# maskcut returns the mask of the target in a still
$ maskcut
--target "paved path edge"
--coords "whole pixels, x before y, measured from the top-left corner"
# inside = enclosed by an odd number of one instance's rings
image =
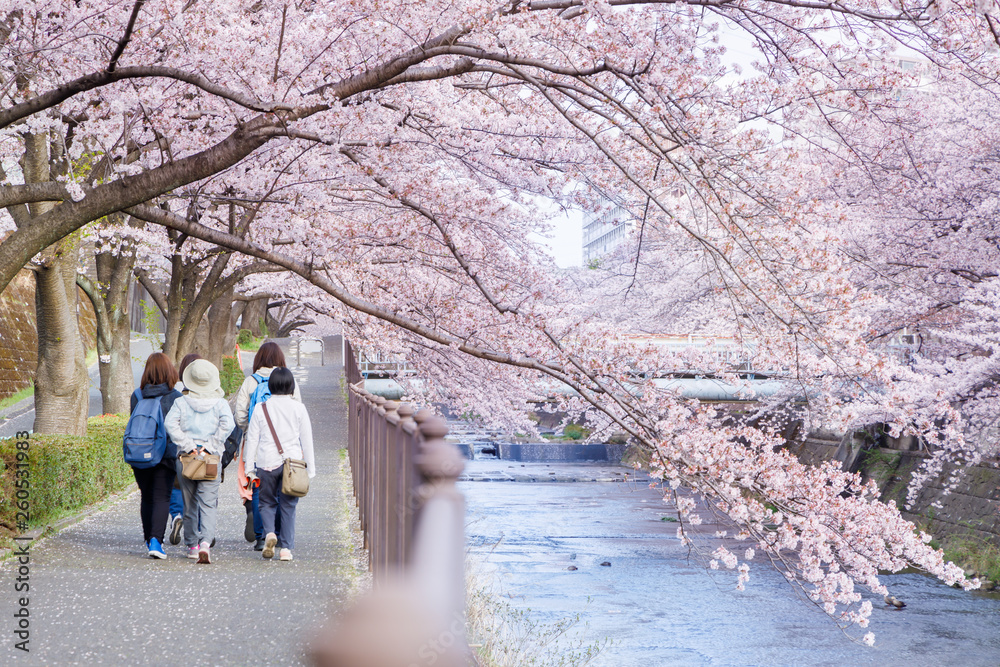
[[[19,537],[30,537],[32,547],[57,534],[62,530],[98,513],[102,512],[117,504],[126,500],[139,489],[133,481],[125,489],[111,494],[93,503],[82,508],[77,512],[46,525],[20,535]],[[5,562],[12,557],[14,550],[10,548],[0,548],[0,563]]]

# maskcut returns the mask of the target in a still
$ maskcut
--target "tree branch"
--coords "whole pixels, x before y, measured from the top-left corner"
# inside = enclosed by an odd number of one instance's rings
[[[168,306],[166,298],[159,286],[152,281],[148,273],[145,269],[136,267],[133,271],[136,277],[149,294],[160,311],[163,316],[167,318],[168,310]]]
[[[146,0],[136,0],[134,5],[124,33],[122,37],[119,41],[114,52],[111,57],[109,64],[106,70],[109,73],[113,73],[117,67],[117,63],[124,51],[131,38],[136,20],[141,9]]]
[[[102,334],[108,334],[111,330],[106,304],[98,286],[91,281],[89,277],[82,273],[76,273],[76,283],[88,297],[92,303],[95,314],[97,326],[97,335],[103,338]],[[106,346],[108,345],[108,339],[101,342]]]
[[[260,134],[259,130],[272,122],[260,117],[235,131],[219,143],[199,153],[168,163],[134,176],[130,176],[95,187],[79,202],[66,201],[49,211],[23,224],[0,244],[0,289],[5,287],[21,267],[25,265],[35,254],[92,221],[127,207],[146,202],[183,185],[209,177],[237,163],[268,141],[268,137]]]
[[[293,107],[280,103],[262,102],[218,85],[200,75],[175,68],[156,66],[133,66],[114,70],[97,72],[81,77],[31,99],[0,111],[0,128],[4,128],[18,121],[53,107],[78,94],[128,79],[145,78],[169,78],[190,84],[210,94],[230,101],[251,110],[266,113],[282,110],[291,111]]]
[[[451,65],[436,67],[416,67],[410,68],[405,72],[385,82],[382,86],[390,86],[413,82],[436,80],[460,75],[471,71],[475,65],[472,59],[463,57]]]
[[[189,220],[167,211],[146,205],[136,205],[126,211],[135,217],[186,233],[193,237],[261,259],[289,270],[323,290],[349,307],[393,324],[442,345],[455,347],[459,350],[482,359],[543,372],[562,380],[565,376],[561,367],[551,364],[545,364],[529,357],[517,357],[472,345],[458,338],[445,334],[351,294],[334,283],[313,267],[292,258],[273,252],[244,239],[240,239]]]
[[[22,204],[50,201],[62,201],[71,199],[64,183],[53,181],[48,182],[32,183],[20,185],[6,185],[0,186],[0,207],[7,207]]]

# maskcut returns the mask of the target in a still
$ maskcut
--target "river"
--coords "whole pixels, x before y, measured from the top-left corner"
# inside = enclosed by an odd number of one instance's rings
[[[883,578],[892,593],[908,605],[900,611],[885,605],[880,596],[869,595],[874,607],[870,629],[877,636],[874,648],[855,642],[757,556],[745,592],[735,590],[735,572],[706,568],[707,557],[689,551],[675,538],[676,526],[659,492],[642,481],[599,481],[624,478],[626,469],[592,464],[519,463],[493,460],[469,461],[460,487],[467,497],[469,553],[482,581],[551,635],[552,624],[580,615],[565,644],[583,646],[611,639],[591,665],[609,667],[676,665],[810,665],[1000,666],[1000,595],[964,592],[917,573],[893,575]],[[855,639],[866,631],[851,630]]]

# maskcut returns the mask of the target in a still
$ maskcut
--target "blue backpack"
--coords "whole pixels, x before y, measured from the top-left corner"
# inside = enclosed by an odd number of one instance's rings
[[[251,394],[249,402],[247,420],[251,418],[255,407],[260,403],[266,402],[270,398],[271,394],[269,387],[268,378],[255,373],[251,375],[258,383]]]
[[[151,468],[161,462],[166,450],[167,439],[160,399],[162,397],[142,398],[141,389],[137,389],[135,395],[139,399],[128,421],[123,438],[123,456],[126,463],[137,469]]]

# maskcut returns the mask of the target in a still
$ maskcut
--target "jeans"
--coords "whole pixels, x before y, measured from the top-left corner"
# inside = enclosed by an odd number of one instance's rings
[[[253,493],[251,506],[253,514],[253,523],[255,536],[258,540],[263,539],[267,531],[264,531],[263,524],[260,512],[260,500],[259,487],[253,485],[252,493]],[[276,514],[275,523],[275,532],[280,531],[281,521],[281,516],[280,511]],[[278,506],[280,510],[280,497],[278,500]]]
[[[173,488],[170,495],[169,512],[170,516],[179,515],[183,515],[184,511],[183,495],[180,488]]]
[[[261,481],[259,489],[259,503],[264,533],[276,532],[278,539],[277,547],[290,549],[294,548],[295,519],[295,511],[299,497],[286,495],[281,492],[283,466],[271,471],[258,469],[257,473]]]
[[[172,466],[173,460],[165,460],[155,466],[143,469],[133,468],[134,476],[140,491],[140,515],[143,529],[144,541],[148,544],[151,538],[155,538],[162,542],[164,537],[168,517],[170,496],[176,470]]]
[[[187,547],[197,546],[202,542],[211,543],[216,535],[218,498],[221,481],[221,475],[213,480],[196,481],[185,478],[181,473],[182,465],[178,458],[177,467],[177,475],[180,481],[184,504],[184,515],[183,522],[184,542]]]

